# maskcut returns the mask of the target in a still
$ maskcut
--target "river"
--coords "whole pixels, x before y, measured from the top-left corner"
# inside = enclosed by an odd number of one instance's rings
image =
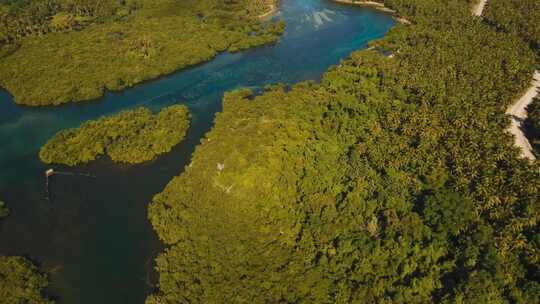
[[[50,272],[51,286],[46,292],[57,297],[57,303],[75,304],[142,303],[155,284],[154,259],[163,248],[146,217],[147,206],[154,194],[159,193],[173,176],[180,174],[203,135],[212,128],[215,113],[221,109],[221,98],[224,92],[241,87],[249,87],[260,91],[265,85],[279,82],[291,84],[304,80],[319,80],[323,73],[353,51],[367,47],[368,41],[382,37],[396,22],[389,16],[372,9],[343,5],[324,0],[283,0],[277,17],[285,20],[288,28],[279,43],[273,46],[262,47],[235,54],[224,53],[207,63],[119,92],[108,93],[98,101],[66,105],[59,107],[31,108],[16,106],[7,92],[0,90],[0,199],[8,203],[12,214],[0,224],[0,255],[24,255],[37,262],[46,271]],[[44,172],[48,167],[39,162],[38,151],[47,139],[61,129],[78,126],[84,121],[138,106],[146,106],[154,110],[177,103],[185,103],[192,113],[192,124],[186,139],[171,152],[152,162],[135,166],[117,165],[105,159],[77,168],[53,167],[61,171],[90,173],[97,178],[81,176],[54,176],[51,181],[51,201],[46,200]]]

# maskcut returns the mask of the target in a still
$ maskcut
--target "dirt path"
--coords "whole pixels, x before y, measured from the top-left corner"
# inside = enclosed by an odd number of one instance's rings
[[[522,156],[531,160],[536,160],[532,148],[528,140],[522,130],[523,121],[527,118],[527,113],[526,108],[538,94],[538,90],[540,89],[540,71],[536,71],[534,75],[532,84],[531,86],[522,97],[507,110],[506,114],[511,115],[512,119],[511,125],[508,131],[515,136],[515,144],[521,148]]]
[[[526,108],[538,94],[538,90],[540,89],[540,71],[535,71],[531,87],[527,90],[523,96],[507,109],[506,114],[510,115],[512,120],[511,125],[507,131],[514,135],[515,139],[515,145],[520,148],[522,157],[532,160],[536,159],[533,153],[533,148],[522,130],[524,121],[527,117],[527,113]],[[481,17],[487,4],[487,0],[479,0],[478,4],[473,7],[473,14],[476,16]]]
[[[473,8],[473,14],[476,16],[481,17],[483,13],[485,7],[487,3],[487,0],[479,0],[478,4]]]

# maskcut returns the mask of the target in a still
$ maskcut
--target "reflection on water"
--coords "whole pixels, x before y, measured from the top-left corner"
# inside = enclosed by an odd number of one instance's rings
[[[0,254],[28,256],[42,263],[43,268],[52,273],[50,293],[60,296],[58,303],[143,303],[146,295],[152,290],[154,257],[163,249],[146,218],[146,206],[154,194],[160,192],[172,177],[179,174],[202,136],[211,128],[215,112],[221,109],[221,97],[225,91],[240,87],[249,87],[256,90],[275,82],[292,83],[307,79],[318,80],[326,69],[348,55],[352,51],[366,46],[368,41],[381,37],[395,23],[390,17],[372,10],[334,4],[324,0],[284,0],[279,15],[286,20],[287,28],[284,38],[276,45],[234,54],[223,54],[210,62],[136,87],[123,92],[109,93],[99,101],[68,105],[57,108],[28,108],[16,106],[6,92],[0,92],[0,197],[10,205],[13,214],[0,226]],[[70,176],[53,176],[51,183],[52,201],[45,201],[45,181],[43,173],[46,168],[37,158],[39,148],[48,138],[61,129],[76,126],[85,121],[133,107],[144,105],[156,110],[178,102],[188,105],[193,115],[192,125],[185,140],[171,152],[150,163],[136,166],[118,166],[107,160],[101,160],[84,167],[70,168],[56,167],[62,171],[88,172],[98,177]]]

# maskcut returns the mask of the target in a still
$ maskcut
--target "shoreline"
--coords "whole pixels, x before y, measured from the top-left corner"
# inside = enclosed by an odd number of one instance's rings
[[[522,157],[526,158],[532,161],[536,159],[531,145],[528,139],[525,135],[522,129],[523,125],[523,121],[527,118],[527,106],[532,103],[535,97],[539,95],[540,85],[540,71],[535,71],[531,85],[520,98],[507,109],[506,114],[511,116],[511,124],[506,130],[515,137],[515,145],[520,148]]]
[[[273,16],[278,10],[279,6],[279,1],[275,1],[275,2],[269,5],[270,9],[269,11],[258,16],[256,17],[259,19],[263,20]]]
[[[412,23],[408,20],[402,17],[397,14],[397,11],[387,7],[382,3],[373,1],[365,1],[345,0],[331,0],[334,2],[343,4],[354,5],[369,7],[370,7],[379,11],[387,13],[392,14],[394,19],[398,22],[402,24],[408,24]]]
[[[349,4],[365,6],[373,7],[377,9],[378,10],[390,13],[397,13],[396,11],[387,7],[382,3],[373,1],[365,1],[345,0],[332,0],[332,1],[345,4]]]

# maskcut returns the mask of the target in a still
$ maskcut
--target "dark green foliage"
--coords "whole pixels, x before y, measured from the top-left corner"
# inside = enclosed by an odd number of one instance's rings
[[[441,234],[442,237],[446,238],[450,236],[458,236],[463,230],[467,228],[470,223],[473,219],[473,207],[471,202],[457,193],[449,192],[446,188],[445,190],[428,196],[425,202],[425,208],[423,212],[423,216],[426,222],[432,229],[435,234]]]
[[[528,115],[525,121],[525,127],[532,146],[536,154],[540,157],[540,98],[536,98],[527,108],[527,113]]]
[[[0,256],[0,304],[53,304],[54,302],[49,300],[42,294],[42,290],[46,288],[48,284],[48,280],[46,275],[40,273],[37,268],[28,260],[22,257],[12,257]],[[0,221],[9,215],[9,210],[4,202],[0,200]]]
[[[189,126],[189,113],[187,107],[180,105],[164,108],[160,113],[153,115],[147,108],[139,108],[85,123],[78,128],[63,130],[50,139],[40,152],[40,157],[43,162],[48,163],[66,164],[72,166],[86,163],[106,154],[114,161],[135,164],[151,160],[161,154],[168,152],[184,138]]]
[[[47,277],[39,272],[35,266],[29,261],[22,257],[10,257],[0,256],[0,303],[5,304],[51,304],[54,302],[45,298],[40,292],[47,287],[48,283]]]
[[[8,216],[10,212],[9,209],[5,203],[6,202],[0,201],[0,219],[4,218]]]
[[[515,33],[504,33],[470,15],[470,1],[394,0],[387,3],[413,22],[408,26],[398,26],[374,45],[395,55],[390,59],[375,51],[358,52],[325,74],[320,84],[300,83],[289,89],[275,85],[256,98],[246,89],[226,94],[213,128],[195,151],[191,164],[153,199],[148,216],[161,239],[170,246],[156,261],[160,276],[159,291],[147,299],[147,304],[203,303],[538,303],[539,264],[540,172],[538,165],[522,160],[505,129],[509,123],[504,110],[529,83],[536,55]]]
[[[540,56],[539,46],[540,48],[540,23],[537,21],[540,20],[540,1],[534,0],[489,0],[489,5],[487,5],[485,16],[487,20],[502,30],[520,35],[526,41],[530,43],[533,48],[537,49]]]
[[[27,36],[32,36],[43,35],[52,32],[63,32],[79,30],[89,25],[102,22],[112,18],[117,19],[130,13],[140,7],[140,0],[110,0],[106,1],[94,0],[24,0],[22,1],[0,1],[0,45],[12,43],[16,42]]]
[[[100,97],[105,90],[119,90],[136,84],[210,59],[225,50],[236,51],[255,46],[276,42],[283,30],[283,23],[262,23],[257,16],[263,6],[260,0],[237,0],[233,1],[211,0],[131,0],[127,1],[109,0],[42,0],[26,2],[15,9],[10,5],[0,5],[0,85],[9,91],[18,103],[32,106],[55,105],[72,101],[90,100]]]
[[[503,31],[513,33],[519,36],[528,43],[537,53],[540,62],[540,23],[537,21],[540,20],[540,1],[532,0],[490,0],[486,13],[486,17],[491,24]],[[537,98],[528,108],[528,117],[525,123],[526,133],[536,154],[540,156],[540,102]]]

